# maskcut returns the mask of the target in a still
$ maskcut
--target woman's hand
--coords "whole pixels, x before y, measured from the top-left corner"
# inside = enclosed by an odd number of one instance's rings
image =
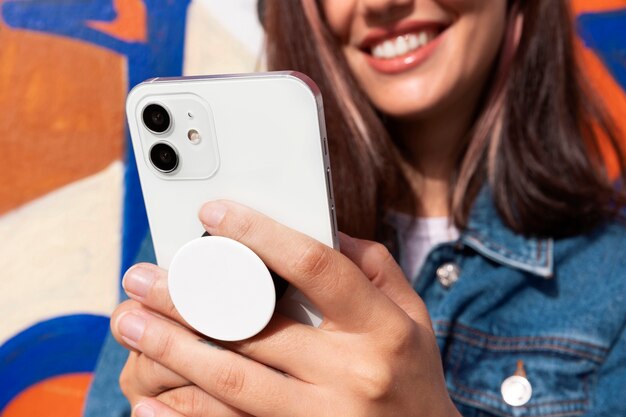
[[[203,417],[208,416],[231,417],[242,417],[250,415],[227,405],[210,396],[189,381],[137,351],[132,350],[120,377],[120,385],[124,394],[132,405],[134,417]],[[119,310],[123,311],[143,308],[135,302],[127,302]]]
[[[130,301],[117,309],[112,319],[112,329],[118,340],[141,353],[132,355],[121,378],[125,393],[134,404],[150,407],[156,416],[204,415],[219,416],[243,415],[270,416],[459,416],[446,391],[439,353],[426,308],[407,282],[400,269],[384,246],[343,236],[341,243],[343,255],[246,207],[230,202],[220,201],[206,204],[199,215],[209,234],[233,238],[251,248],[271,268],[306,295],[325,316],[320,329],[304,325],[277,314],[263,332],[247,341],[211,343],[187,328],[172,304],[166,288],[166,273],[154,266],[142,265],[132,268],[125,278],[125,287],[130,296],[140,303]],[[203,414],[154,401],[171,387],[196,390],[187,394],[203,405]],[[167,383],[154,384],[155,378],[143,376],[151,366]]]

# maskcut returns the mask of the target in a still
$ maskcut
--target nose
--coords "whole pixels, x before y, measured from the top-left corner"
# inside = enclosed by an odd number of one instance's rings
[[[401,19],[412,12],[416,0],[359,0],[361,13],[374,23],[386,23]]]

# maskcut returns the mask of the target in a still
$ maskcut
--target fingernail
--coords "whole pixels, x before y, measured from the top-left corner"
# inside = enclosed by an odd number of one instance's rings
[[[137,343],[141,338],[144,332],[146,325],[146,320],[138,315],[131,312],[127,312],[118,319],[118,329],[123,339],[131,344],[135,347],[137,347]]]
[[[212,202],[204,205],[200,213],[200,217],[203,223],[206,227],[211,228],[215,227],[219,225],[226,213],[227,209],[225,205],[216,202]]]
[[[135,417],[154,417],[155,413],[153,409],[147,405],[139,403],[135,408],[133,413]]]
[[[154,271],[141,267],[134,267],[127,272],[123,280],[122,285],[126,292],[137,296],[141,298],[146,297],[155,280],[155,275]]]

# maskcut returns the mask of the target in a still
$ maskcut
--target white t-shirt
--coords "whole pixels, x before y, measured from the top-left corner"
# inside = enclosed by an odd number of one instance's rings
[[[400,265],[405,274],[413,285],[416,281],[418,273],[421,269],[430,251],[437,245],[448,242],[456,241],[459,237],[459,231],[448,217],[437,217],[419,218],[415,219],[409,215],[397,212],[390,212],[388,216],[388,220],[397,231],[400,245]],[[411,225],[412,220],[416,221]]]

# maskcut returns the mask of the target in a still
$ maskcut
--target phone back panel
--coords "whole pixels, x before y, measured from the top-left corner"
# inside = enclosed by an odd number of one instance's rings
[[[226,76],[150,80],[132,89],[127,100],[127,113],[136,160],[158,264],[167,269],[174,255],[181,246],[205,232],[198,218],[199,209],[207,200],[226,199],[247,205],[285,225],[306,234],[331,247],[338,248],[321,97],[317,88],[305,75],[289,72]],[[188,110],[181,104],[190,97],[205,106],[208,121],[198,121],[204,128],[202,134],[210,145],[210,173],[192,178],[158,172],[151,164],[149,157],[150,149],[156,139],[171,142],[181,153],[189,155],[194,146],[179,128],[157,139],[142,125],[142,111],[148,104],[158,102],[169,108],[175,128],[177,123],[194,126],[193,121],[183,120]],[[302,296],[291,288],[280,303],[306,303]],[[184,164],[201,164],[197,161],[187,161],[181,157],[180,166],[187,169]],[[301,308],[295,305],[286,309]]]

